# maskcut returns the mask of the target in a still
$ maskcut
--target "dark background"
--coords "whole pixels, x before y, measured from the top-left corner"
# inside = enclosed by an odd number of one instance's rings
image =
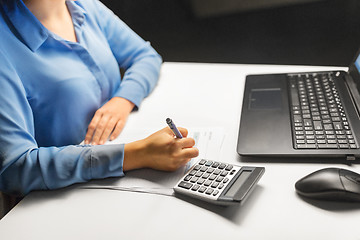
[[[149,41],[162,56],[165,61],[196,62],[241,63],[274,64],[330,65],[335,66],[347,66],[352,60],[360,45],[360,0],[329,0],[242,11],[233,13],[207,17],[200,17],[195,13],[188,0],[101,0],[145,40]]]

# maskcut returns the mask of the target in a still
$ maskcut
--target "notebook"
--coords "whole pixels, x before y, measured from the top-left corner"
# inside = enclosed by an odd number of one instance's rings
[[[348,160],[355,160],[360,154],[359,146],[360,140],[360,118],[359,114],[360,106],[360,55],[356,54],[354,61],[349,66],[348,71],[311,72],[252,75],[248,75],[246,78],[237,147],[237,151],[240,155],[249,156],[284,156],[340,158],[344,157]]]

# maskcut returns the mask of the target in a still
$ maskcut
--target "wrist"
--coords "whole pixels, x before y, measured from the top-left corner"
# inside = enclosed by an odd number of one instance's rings
[[[140,141],[137,141],[125,144],[124,148],[124,152],[123,171],[127,171],[135,169],[143,168],[147,167],[144,151],[145,148],[144,145],[145,144],[143,140],[138,140]]]
[[[113,97],[112,100],[114,101],[118,101],[120,105],[121,103],[122,109],[126,109],[129,113],[134,109],[135,105],[134,103],[124,98],[120,97]]]

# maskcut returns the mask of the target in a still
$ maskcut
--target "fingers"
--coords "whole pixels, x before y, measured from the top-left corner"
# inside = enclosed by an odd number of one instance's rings
[[[95,129],[93,132],[92,138],[91,142],[93,145],[102,144],[103,138],[106,135],[103,133],[108,132],[108,131],[106,127],[109,120],[109,118],[107,117],[102,117],[101,120],[98,121],[96,127],[95,125]]]
[[[123,128],[124,128],[125,122],[120,120],[121,121],[118,121],[110,137],[110,139],[111,141],[118,137],[120,134]]]
[[[123,121],[104,115],[100,116],[102,117],[94,116],[94,117],[90,124],[89,123],[88,131],[85,138],[85,144],[89,144],[90,143],[94,145],[103,144],[108,140],[110,135],[110,140],[114,140],[120,133],[123,129],[124,125]]]
[[[182,135],[183,137],[187,137],[188,135],[188,130],[186,128],[178,127],[178,129]]]
[[[198,156],[199,154],[199,150],[197,148],[193,147],[191,148],[184,148],[182,151],[182,157],[188,159],[194,158]]]
[[[85,144],[91,143],[95,145],[100,144],[104,144],[110,136],[110,140],[114,140],[118,136],[122,130],[126,122],[128,116],[135,105],[131,101],[119,97],[115,97],[111,99],[95,112],[95,114],[88,127],[88,130],[85,137]]]
[[[195,140],[192,138],[181,138],[183,139],[179,139],[179,144],[180,144],[182,148],[189,148],[194,146],[195,144]]]
[[[197,157],[199,154],[199,150],[196,148],[183,148],[180,153],[177,157],[177,160],[173,162],[173,165],[168,169],[171,171],[173,171],[179,168],[184,166],[193,158]]]
[[[199,155],[199,151],[195,146],[194,148],[195,142],[196,141],[192,138],[184,138],[178,140],[179,148],[181,148],[180,153],[178,157],[181,158],[189,159],[197,157]]]
[[[85,144],[90,144],[92,140],[93,136],[101,116],[98,116],[101,114],[96,113],[95,114],[88,127],[88,130],[85,137]]]
[[[93,137],[93,141],[95,144],[99,144],[101,145],[105,143],[108,139],[116,124],[116,120],[112,118],[108,119],[109,118],[104,117],[104,124],[100,124],[103,123],[100,121]],[[105,123],[106,122],[108,123]]]

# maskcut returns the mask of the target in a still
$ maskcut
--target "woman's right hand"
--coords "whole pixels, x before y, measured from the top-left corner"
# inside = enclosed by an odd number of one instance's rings
[[[184,137],[180,139],[175,137],[170,128],[166,127],[159,131],[158,131],[146,138],[132,143],[125,144],[125,148],[123,168],[124,171],[141,168],[149,168],[166,171],[174,171],[184,165],[193,158],[199,155],[198,149],[194,147],[196,141],[192,138],[187,138],[188,132],[185,128],[178,128],[181,133]]]

